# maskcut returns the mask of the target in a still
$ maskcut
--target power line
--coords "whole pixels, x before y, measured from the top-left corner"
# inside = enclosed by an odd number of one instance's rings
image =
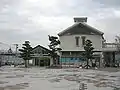
[[[1,42],[0,43],[1,44],[9,46],[11,45]]]

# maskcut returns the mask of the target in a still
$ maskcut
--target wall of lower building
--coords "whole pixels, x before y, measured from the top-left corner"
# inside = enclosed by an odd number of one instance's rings
[[[116,62],[120,63],[120,53],[116,53],[115,56],[115,58]]]
[[[104,58],[104,64],[109,66],[113,66],[115,64],[120,63],[120,53],[114,51],[112,52],[103,52]]]
[[[50,64],[50,57],[34,57],[33,60],[33,65],[36,66],[49,66]]]
[[[7,62],[9,62],[15,64],[19,64],[24,63],[24,60],[21,58],[14,56],[12,56],[8,55],[10,56],[5,55],[1,55],[0,57],[0,61],[4,63]]]
[[[84,59],[76,57],[63,57],[60,59],[60,63],[63,65],[70,64],[70,65],[79,64],[84,61]]]
[[[66,51],[68,52],[63,52],[61,57],[60,60],[60,64],[65,65],[70,65],[79,64],[79,65],[85,62],[86,62],[84,57],[82,55],[83,52],[71,52],[73,51],[70,52]],[[100,62],[101,59],[101,52],[96,52],[94,56],[95,57],[95,61],[96,59],[98,63],[99,61],[99,67],[100,65],[101,60]]]

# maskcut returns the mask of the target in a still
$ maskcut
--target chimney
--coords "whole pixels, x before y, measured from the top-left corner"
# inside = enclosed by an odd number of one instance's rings
[[[87,17],[79,17],[81,18],[78,17],[76,18],[74,18],[74,22],[76,23],[83,22],[87,22]]]

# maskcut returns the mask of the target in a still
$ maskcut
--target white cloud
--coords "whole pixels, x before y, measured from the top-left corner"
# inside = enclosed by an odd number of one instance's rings
[[[114,36],[116,33],[113,32],[120,32],[118,30],[120,27],[120,26],[116,24],[119,23],[119,17],[120,13],[119,4],[118,6],[119,1],[120,0],[116,0],[113,2],[112,3],[107,1],[106,2],[98,0],[49,0],[51,1],[45,0],[1,0],[0,3],[0,40],[4,42],[13,43],[19,43],[29,39],[32,43],[33,45],[40,44],[47,46],[48,42],[48,38],[47,36],[48,34],[55,35],[69,26],[74,23],[73,21],[73,17],[76,16],[88,16],[88,24],[92,25],[99,28],[104,32],[107,39],[108,39],[109,35]],[[115,25],[116,25],[115,29],[116,30],[112,31],[113,30]],[[111,30],[111,33],[108,31]],[[118,3],[116,3],[117,1],[118,1]]]

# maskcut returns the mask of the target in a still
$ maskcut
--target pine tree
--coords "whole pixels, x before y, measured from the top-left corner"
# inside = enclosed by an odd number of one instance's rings
[[[90,65],[89,64],[89,59],[90,61],[93,57],[93,53],[95,53],[93,51],[94,49],[91,41],[90,40],[86,40],[85,43],[84,47],[85,53],[84,51],[84,56],[87,62],[87,66],[86,64],[87,68],[87,70]]]
[[[22,49],[20,49],[18,50],[22,53],[20,53],[20,57],[24,59],[25,63],[25,66],[27,69],[28,65],[28,61],[33,58],[32,57],[33,52],[32,54],[32,48],[29,41],[25,41],[25,43],[23,45]]]
[[[59,63],[59,59],[58,61],[59,56],[56,52],[61,50],[61,48],[56,47],[60,44],[60,40],[59,42],[58,37],[53,36],[49,36],[48,34],[50,43],[49,47],[51,50],[50,56],[51,56],[53,60],[53,64],[56,65]]]

